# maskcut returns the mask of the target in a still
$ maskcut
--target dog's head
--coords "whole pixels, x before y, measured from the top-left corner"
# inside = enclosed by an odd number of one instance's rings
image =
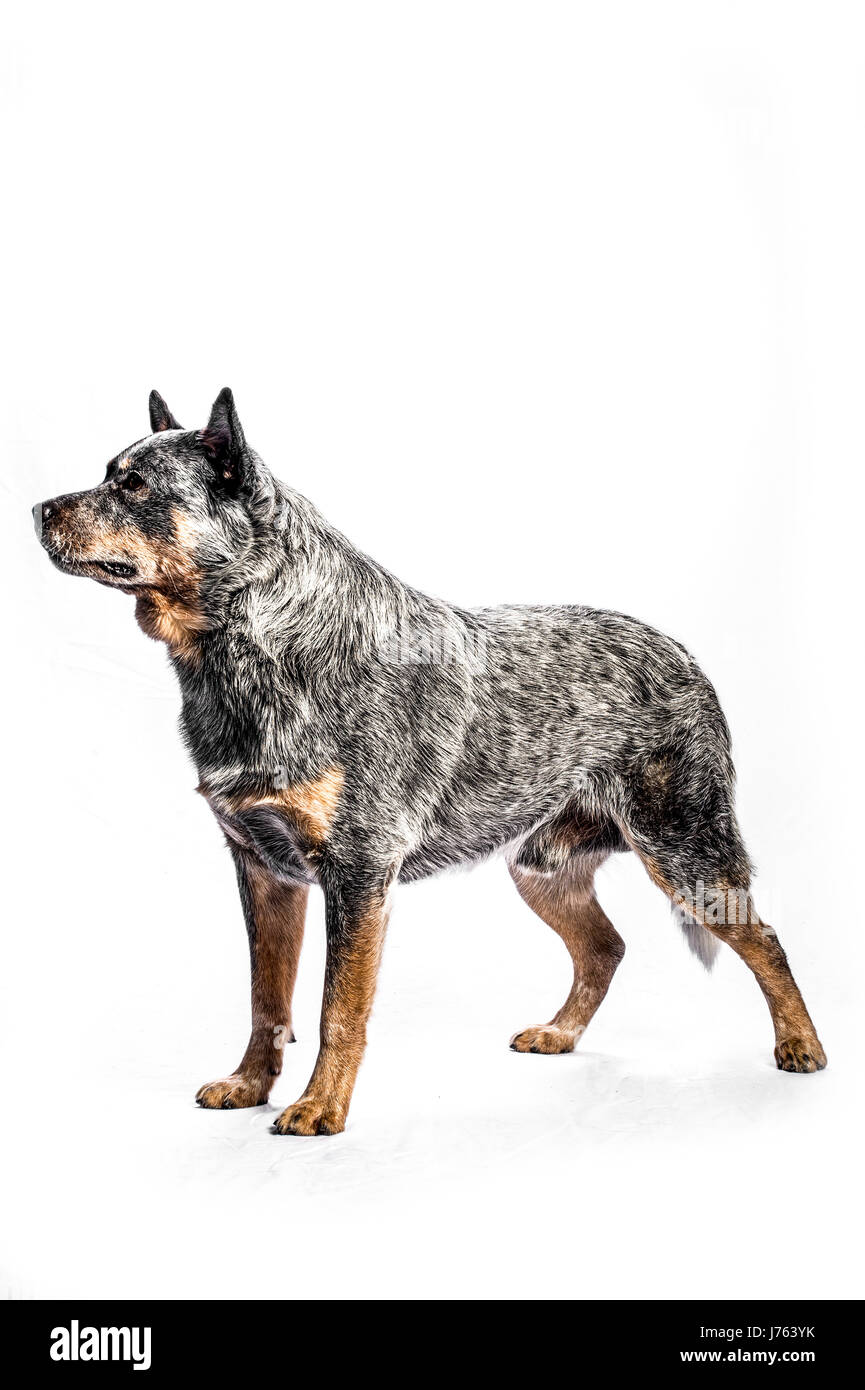
[[[248,548],[252,527],[249,505],[259,463],[246,445],[230,389],[225,388],[217,398],[205,429],[185,432],[156,391],[150,395],[150,434],[119,453],[108,464],[104,480],[88,491],[60,496],[34,506],[33,513],[40,541],[55,565],[66,573],[90,577],[103,584],[157,600],[158,596],[192,602],[209,576],[223,573]]]

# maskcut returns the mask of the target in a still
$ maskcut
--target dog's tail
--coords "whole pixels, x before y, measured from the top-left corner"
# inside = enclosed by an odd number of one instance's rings
[[[720,948],[720,943],[706,928],[697,922],[680,908],[674,905],[673,915],[684,935],[687,946],[701,962],[707,970],[711,971]]]

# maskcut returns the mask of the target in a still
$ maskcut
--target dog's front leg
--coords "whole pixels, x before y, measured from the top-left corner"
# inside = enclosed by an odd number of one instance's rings
[[[229,1076],[201,1087],[195,1098],[203,1108],[240,1108],[264,1104],[282,1067],[284,1045],[293,1040],[291,1005],[303,937],[308,887],[289,884],[272,877],[256,859],[242,851],[233,849],[240,892],[249,938],[251,967],[252,1027],[246,1051],[236,1071]]]
[[[313,1072],[303,1096],[280,1115],[274,1127],[276,1133],[300,1135],[334,1134],[344,1130],[353,1088],[365,1046],[367,1021],[370,1016],[388,915],[387,882],[379,877],[354,873],[325,883],[327,952],[320,1036],[320,1050]]]

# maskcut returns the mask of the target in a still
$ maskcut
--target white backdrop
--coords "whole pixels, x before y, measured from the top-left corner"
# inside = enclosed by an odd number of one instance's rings
[[[451,3],[108,5],[19,5],[2,54],[5,147],[2,359],[4,716],[3,1283],[10,1296],[860,1296],[862,1086],[859,1062],[862,383],[865,379],[863,26],[856,5]],[[520,902],[500,862],[401,890],[391,927],[370,1041],[346,1133],[327,1141],[272,1137],[268,1123],[303,1088],[314,1060],[323,955],[322,904],[312,908],[296,1003],[297,1035],[270,1110],[198,1112],[195,1089],[234,1066],[247,1039],[247,950],[231,865],[175,731],[179,699],[164,651],[142,637],[126,598],[53,572],[31,532],[32,502],[99,482],[106,459],[146,430],[147,392],[156,385],[184,425],[199,425],[222,385],[232,385],[250,442],[355,541],[410,583],[468,605],[511,600],[586,602],[634,613],[685,641],[715,681],[733,729],[744,831],[759,868],[758,905],[778,929],[830,1057],[826,1073],[801,1078],[774,1071],[770,1020],[755,982],[729,951],[710,979],[686,952],[662,899],[629,856],[604,868],[600,897],[629,947],[608,999],[573,1057],[516,1056],[506,1046],[513,1030],[548,1019],[565,997],[570,969],[562,944]]]

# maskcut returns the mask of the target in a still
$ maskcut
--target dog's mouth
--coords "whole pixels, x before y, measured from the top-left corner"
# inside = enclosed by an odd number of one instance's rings
[[[122,562],[110,561],[100,561],[92,560],[88,562],[95,569],[120,580],[129,580],[135,577],[137,572],[133,566]]]
[[[93,577],[96,581],[118,587],[126,587],[136,580],[138,572],[134,566],[124,561],[112,560],[101,560],[61,553],[49,545],[44,545],[54,565],[64,573],[75,576]]]

